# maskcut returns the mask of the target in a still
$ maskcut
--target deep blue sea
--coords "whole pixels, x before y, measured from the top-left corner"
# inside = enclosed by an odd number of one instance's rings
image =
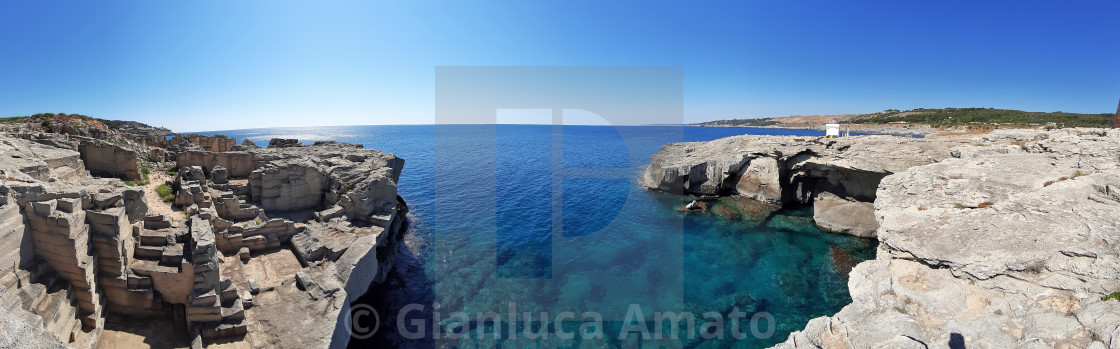
[[[392,153],[406,160],[398,191],[410,206],[410,231],[398,254],[398,266],[386,284],[361,299],[379,313],[377,332],[369,339],[355,338],[351,346],[375,345],[381,347],[616,347],[757,348],[784,341],[790,332],[801,329],[811,318],[833,314],[850,302],[846,273],[854,263],[874,257],[875,241],[826,233],[813,226],[811,208],[792,208],[764,218],[744,218],[730,200],[717,201],[708,214],[690,214],[677,211],[691,198],[643,190],[638,183],[643,168],[660,146],[670,142],[711,140],[741,134],[820,136],[824,132],[808,130],[660,126],[422,125],[414,126],[362,126],[260,129],[202,132],[250,139],[264,147],[270,138],[296,138],[305,143],[332,139]],[[682,315],[679,328],[670,327],[669,315]],[[695,326],[689,326],[686,314],[693,314]]]

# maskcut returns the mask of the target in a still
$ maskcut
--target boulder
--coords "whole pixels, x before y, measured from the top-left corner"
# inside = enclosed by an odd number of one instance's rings
[[[290,139],[274,138],[269,141],[268,148],[282,148],[297,147],[302,146],[297,139]]]
[[[818,195],[814,200],[814,222],[820,227],[828,231],[862,237],[875,237],[878,224],[875,217],[873,203],[844,199],[827,192]]]
[[[211,170],[212,183],[217,184],[227,184],[228,182],[229,171],[225,168],[219,165],[215,165]]]

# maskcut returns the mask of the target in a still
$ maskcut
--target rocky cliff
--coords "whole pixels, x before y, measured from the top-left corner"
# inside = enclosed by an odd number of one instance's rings
[[[281,149],[260,149],[247,142],[243,147],[224,137],[180,137],[178,144],[164,138],[149,145],[133,142],[111,143],[80,135],[35,130],[0,136],[0,288],[0,323],[16,332],[0,331],[0,347],[79,347],[135,345],[122,332],[165,329],[159,336],[186,340],[169,345],[202,347],[216,341],[245,343],[248,347],[344,347],[349,339],[349,304],[382,281],[394,262],[393,255],[407,208],[395,189],[404,161],[390,154],[336,142]],[[160,182],[162,157],[154,159],[146,155],[163,155],[180,161],[163,165],[179,168],[166,183]],[[173,193],[166,204],[154,194],[159,184],[166,184]],[[130,328],[123,319],[144,319],[143,328]],[[153,166],[152,178],[141,167]]]
[[[1070,129],[1055,131],[996,131],[988,135],[962,139],[898,140],[910,145],[889,146],[877,152],[868,150],[885,142],[873,136],[842,139],[849,148],[838,155],[831,140],[812,141],[778,137],[738,137],[700,144],[668,145],[655,157],[645,178],[651,188],[689,193],[757,194],[755,184],[744,189],[731,185],[743,182],[735,177],[762,178],[748,183],[780,183],[782,191],[795,190],[794,198],[775,201],[777,191],[763,196],[776,203],[810,197],[829,206],[815,217],[840,216],[836,197],[854,194],[860,199],[871,199],[879,247],[877,258],[857,265],[850,274],[849,287],[853,302],[835,315],[812,320],[778,348],[926,348],[931,347],[1120,348],[1120,302],[1106,297],[1120,290],[1120,170],[1120,130]],[[862,190],[851,190],[843,179],[813,191],[791,184],[796,176],[787,175],[810,162],[791,161],[790,153],[812,148],[813,163],[849,171],[859,169],[882,175],[872,197]],[[778,163],[777,179],[742,170],[753,162]],[[853,149],[862,152],[863,160],[851,158]]]
[[[875,200],[879,183],[884,177],[915,166],[933,163],[951,157],[950,149],[969,140],[958,138],[915,139],[886,136],[873,136],[833,138],[761,136],[743,135],[706,142],[666,144],[654,155],[643,177],[643,185],[650,189],[701,196],[730,195],[742,197],[777,206],[796,203],[813,203],[818,209],[818,224],[827,230],[868,237],[874,236],[875,227],[870,203]]]

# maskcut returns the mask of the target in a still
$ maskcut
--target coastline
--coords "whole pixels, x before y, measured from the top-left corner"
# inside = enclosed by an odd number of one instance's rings
[[[51,115],[48,122],[34,118],[24,123],[3,125],[0,165],[0,244],[4,245],[0,298],[5,304],[0,320],[30,336],[17,338],[0,335],[0,346],[132,347],[156,343],[172,347],[275,346],[345,347],[351,336],[349,304],[383,281],[394,263],[408,209],[396,188],[405,161],[393,155],[351,144],[324,141],[302,147],[296,140],[273,139],[267,148],[221,136],[178,135],[167,137],[167,130],[129,122],[122,128],[110,128],[96,119]],[[311,327],[304,320],[319,319]]]
[[[1120,145],[1120,131],[1104,129],[1065,129],[1053,131],[1029,130],[997,130],[988,135],[904,139],[909,145],[956,140],[944,158],[927,158],[925,150],[915,152],[895,146],[883,148],[884,155],[863,162],[848,155],[868,156],[881,140],[874,136],[811,140],[745,135],[717,141],[666,145],[651,161],[644,184],[649,188],[692,195],[738,195],[780,204],[809,198],[819,210],[822,197],[833,203],[836,197],[847,197],[850,204],[872,205],[871,215],[877,225],[874,235],[880,242],[876,259],[858,264],[850,275],[849,288],[854,302],[835,315],[811,320],[802,331],[794,333],[778,348],[861,347],[926,347],[946,344],[991,347],[1037,343],[1052,347],[1114,347],[1120,343],[1120,303],[1106,298],[1120,287],[1120,261],[1114,246],[1120,242],[1108,229],[1120,223],[1114,214],[1120,203],[1111,187],[1120,183],[1120,164],[1114,155]],[[844,171],[869,172],[876,161],[885,175],[871,186]],[[875,188],[873,197],[868,197],[867,187]],[[918,164],[898,161],[921,159]]]

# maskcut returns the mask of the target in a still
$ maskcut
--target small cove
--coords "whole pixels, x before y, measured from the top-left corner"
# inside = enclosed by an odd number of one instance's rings
[[[790,331],[800,330],[810,318],[833,314],[849,302],[846,274],[855,263],[874,257],[876,241],[821,232],[813,223],[811,208],[791,208],[761,218],[723,198],[704,214],[678,212],[691,198],[647,191],[635,184],[642,168],[661,145],[669,142],[710,140],[739,134],[822,135],[821,131],[805,130],[655,126],[628,127],[512,125],[429,125],[425,126],[359,126],[238,130],[212,132],[267,145],[268,138],[297,138],[305,142],[337,140],[389,152],[407,159],[398,190],[411,207],[409,231],[398,252],[398,266],[385,285],[362,298],[379,312],[382,324],[376,336],[351,345],[374,344],[410,347],[526,347],[627,347],[641,342],[636,334],[623,341],[617,338],[634,303],[650,321],[654,312],[691,312],[703,323],[704,312],[726,315],[735,308],[748,314],[765,313],[773,317],[773,332],[765,338],[682,339],[683,347],[765,347],[784,340]],[[405,313],[404,324],[435,323],[446,332],[483,331],[465,338],[436,340],[430,335],[414,340],[397,331],[398,314],[411,303],[425,308]],[[580,332],[580,313],[601,313],[603,338],[558,338],[557,331]],[[507,321],[511,303],[516,304],[516,313],[530,312],[529,331],[553,331],[551,338],[509,338],[509,332],[524,333],[526,326],[520,313],[516,322]],[[477,313],[498,312],[503,321],[474,321]],[[549,324],[562,311],[578,314],[572,321]],[[467,321],[450,316],[458,311],[470,315]],[[545,322],[535,320],[545,312]]]

